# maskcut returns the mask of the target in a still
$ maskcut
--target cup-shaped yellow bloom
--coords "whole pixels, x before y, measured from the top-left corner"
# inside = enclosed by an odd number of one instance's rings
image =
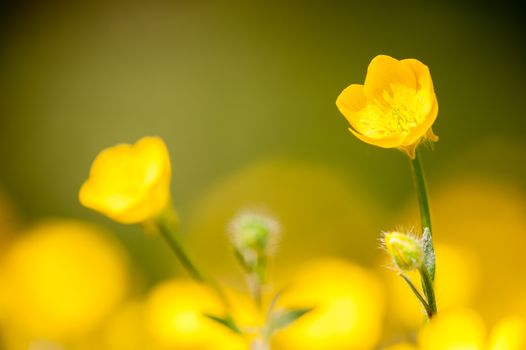
[[[416,147],[422,140],[427,139],[434,141],[439,140],[433,133],[431,128],[437,116],[438,106],[430,73],[428,67],[416,59],[408,59],[398,60],[386,55],[379,55],[374,58],[369,65],[364,85],[353,84],[344,89],[337,99],[336,103],[338,108],[351,125],[350,131],[357,137],[364,142],[384,148],[399,148],[413,158]]]
[[[103,150],[93,162],[88,180],[82,185],[79,195],[80,202],[87,207],[100,212],[118,222],[127,224],[140,223],[159,216],[168,205],[170,200],[170,192],[171,168],[169,156],[166,146],[162,139],[158,137],[144,137],[132,145],[128,144],[120,144]]]

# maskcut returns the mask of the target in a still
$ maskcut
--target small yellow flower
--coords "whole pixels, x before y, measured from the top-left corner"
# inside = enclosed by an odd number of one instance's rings
[[[364,142],[384,148],[397,148],[405,152],[412,158],[418,144],[425,139],[437,141],[438,137],[434,135],[431,128],[437,116],[438,106],[430,73],[428,67],[416,59],[408,59],[398,60],[386,55],[379,55],[372,60],[368,68],[364,85],[353,84],[344,89],[337,99],[336,103],[338,108],[351,125],[350,131],[357,137]]]
[[[166,146],[162,139],[158,137],[144,137],[132,145],[128,144],[120,144],[103,150],[93,162],[88,180],[82,185],[79,195],[80,202],[85,206],[101,213],[118,222],[126,224],[141,223],[160,215],[168,205],[170,201],[170,192],[171,168],[169,156]]]

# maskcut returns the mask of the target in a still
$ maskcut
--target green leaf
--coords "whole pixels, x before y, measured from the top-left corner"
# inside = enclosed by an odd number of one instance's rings
[[[226,327],[232,331],[238,334],[242,334],[242,332],[235,322],[230,316],[222,317],[204,313],[203,315],[208,318]]]
[[[423,246],[424,254],[425,260],[424,258],[424,263],[430,275],[432,281],[434,281],[435,277],[436,259],[431,232],[429,228],[425,226],[423,236]]]
[[[405,281],[422,305],[426,311],[428,315],[432,313],[432,310],[429,305],[414,285],[408,276],[403,273],[400,273],[399,276]]]
[[[273,314],[269,322],[268,327],[268,334],[271,335],[276,331],[285,327],[289,325],[294,322],[301,317],[314,309],[312,306],[308,308],[301,308],[290,310],[286,310]]]

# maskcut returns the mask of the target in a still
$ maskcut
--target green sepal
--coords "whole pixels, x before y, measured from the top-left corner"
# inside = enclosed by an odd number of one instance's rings
[[[203,315],[209,319],[214,321],[226,327],[237,334],[242,334],[242,331],[232,318],[229,316],[222,317],[204,313]]]
[[[426,267],[432,281],[435,279],[436,259],[431,231],[428,227],[424,227],[423,238],[424,262]]]

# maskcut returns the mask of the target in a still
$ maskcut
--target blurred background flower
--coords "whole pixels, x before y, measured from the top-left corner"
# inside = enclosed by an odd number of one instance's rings
[[[515,317],[509,317],[502,320],[492,331],[487,331],[483,321],[477,313],[471,310],[465,309],[457,309],[457,310],[445,312],[434,319],[424,327],[420,333],[418,341],[420,350],[444,350],[453,349],[480,350],[482,349],[493,350],[505,349],[510,350],[518,350],[522,349],[526,346],[525,327],[525,323],[522,319]]]
[[[145,135],[160,135],[172,154],[174,203],[181,217],[182,239],[203,267],[244,295],[242,273],[229,250],[226,226],[234,214],[243,209],[261,206],[277,216],[283,230],[270,276],[278,288],[307,273],[298,267],[310,259],[331,256],[363,272],[353,288],[377,291],[378,275],[386,287],[386,320],[383,329],[374,317],[367,344],[414,340],[423,317],[415,301],[404,299],[408,288],[391,272],[377,267],[385,256],[378,248],[379,233],[402,225],[409,228],[419,222],[407,159],[398,152],[382,152],[350,136],[333,100],[348,83],[363,81],[367,64],[377,54],[417,58],[430,67],[440,110],[433,129],[441,138],[432,151],[422,153],[429,181],[438,263],[437,276],[439,309],[452,310],[462,305],[478,311],[488,330],[509,314],[526,315],[526,278],[520,269],[524,262],[526,179],[523,105],[525,69],[523,12],[518,1],[483,2],[401,1],[390,3],[347,1],[309,2],[175,1],[71,2],[40,1],[4,2],[0,11],[0,88],[3,98],[0,107],[0,185],[7,196],[0,195],[0,253],[3,267],[0,300],[1,338],[13,345],[8,349],[24,349],[31,334],[51,334],[31,345],[35,348],[117,349],[152,348],[151,329],[145,325],[147,300],[167,281],[185,276],[162,241],[143,236],[138,227],[121,226],[80,206],[76,195],[97,152],[118,142],[132,142]],[[118,244],[106,234],[65,234],[57,244],[41,232],[40,219],[60,216],[92,221],[116,233]],[[85,290],[93,296],[87,304],[65,290],[95,280]],[[72,303],[71,312],[45,314],[60,299]],[[326,300],[331,294],[320,287],[308,298]],[[41,285],[45,275],[47,288],[17,291],[23,285]],[[43,310],[27,316],[26,299]],[[87,267],[79,257],[102,256]],[[44,260],[46,264],[28,264],[29,256]],[[67,232],[78,232],[77,223],[68,225]],[[314,277],[303,277],[302,284],[315,283]],[[335,277],[329,285],[349,284]],[[130,283],[123,277],[129,270],[134,271]],[[183,287],[169,293],[186,295]],[[33,229],[19,224],[38,223]],[[119,245],[129,254],[129,264]],[[279,339],[288,338],[284,329]]]
[[[154,342],[162,349],[244,349],[248,348],[248,341],[216,322],[206,317],[205,315],[224,316],[224,306],[214,293],[205,287],[194,282],[180,281],[166,281],[152,290],[147,298],[145,306],[145,322]],[[248,314],[250,310],[243,310]]]
[[[318,349],[373,349],[380,338],[383,319],[384,295],[380,284],[375,275],[365,269],[344,260],[335,258],[316,260],[303,265],[293,275],[282,276],[287,282],[283,288],[283,294],[278,302],[280,306],[289,308],[312,307],[313,310],[277,334],[275,341],[275,349],[295,349],[299,350]]]
[[[21,348],[27,348],[33,340],[40,339],[55,340],[60,342],[84,335],[96,329],[121,301],[128,291],[128,267],[126,258],[120,246],[109,237],[91,225],[79,221],[67,220],[54,220],[40,223],[29,229],[14,241],[2,258],[0,268],[0,276],[2,283],[1,303],[3,312],[2,323],[6,331],[4,336],[7,341],[15,334],[20,335],[12,337],[15,343],[20,342]]]

